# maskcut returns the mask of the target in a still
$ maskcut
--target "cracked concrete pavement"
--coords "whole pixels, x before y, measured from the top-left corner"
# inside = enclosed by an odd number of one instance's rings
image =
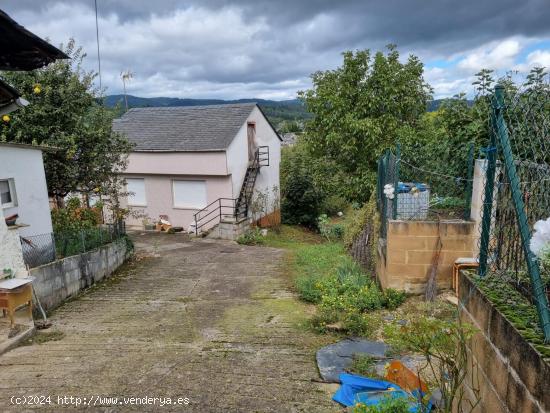
[[[334,387],[318,383],[319,376],[315,363],[315,351],[328,342],[326,337],[315,335],[303,326],[310,308],[297,300],[290,287],[290,281],[284,270],[284,251],[272,248],[243,246],[230,242],[207,240],[189,240],[182,235],[138,234],[133,236],[140,259],[125,265],[114,276],[57,309],[51,317],[54,326],[34,344],[20,347],[0,356],[0,405],[3,411],[59,411],[60,407],[76,409],[69,405],[56,405],[57,396],[72,396],[89,399],[95,396],[189,398],[189,405],[133,405],[109,405],[86,407],[88,411],[118,412],[122,411],[273,412],[328,412],[341,410],[330,398]],[[10,404],[11,396],[52,396],[52,404],[16,406]]]

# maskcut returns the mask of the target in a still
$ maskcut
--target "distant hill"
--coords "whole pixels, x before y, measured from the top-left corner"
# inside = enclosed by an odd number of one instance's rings
[[[211,99],[197,99],[181,98],[159,97],[147,98],[128,95],[128,105],[130,108],[139,107],[157,107],[180,106],[192,106],[222,104],[239,103],[257,102],[275,127],[280,130],[290,123],[296,123],[300,125],[312,116],[306,109],[302,102],[297,99],[278,101],[252,98],[233,100]],[[124,95],[109,95],[104,98],[105,105],[109,107],[119,107],[121,116],[124,111],[125,106],[124,99]],[[436,111],[446,99],[436,99],[428,103],[427,108],[428,112]],[[468,101],[469,105],[473,104],[473,101]]]
[[[262,109],[273,124],[277,127],[282,123],[290,121],[302,122],[312,116],[306,110],[302,102],[297,99],[278,101],[252,98],[248,99],[229,100],[213,99],[198,99],[178,98],[160,97],[146,98],[128,95],[128,105],[130,108],[139,107],[157,107],[180,106],[191,106],[257,102]],[[125,106],[124,95],[107,95],[104,100],[105,105],[109,107],[120,107],[122,115]]]
[[[443,99],[436,99],[429,102],[428,103],[427,108],[427,112],[432,112],[437,111],[442,104],[446,101],[453,99],[451,98],[447,98]],[[474,102],[473,100],[467,100],[468,106],[472,106]]]

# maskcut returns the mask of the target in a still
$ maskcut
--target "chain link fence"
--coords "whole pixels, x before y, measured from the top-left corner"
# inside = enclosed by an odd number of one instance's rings
[[[101,246],[114,241],[122,237],[126,234],[126,230],[124,221],[120,221],[119,223],[93,228],[62,232],[42,234],[31,236],[20,237],[24,262],[30,268],[32,268],[52,262],[59,259],[93,250]]]
[[[466,154],[460,154],[460,158],[466,159],[462,168],[463,176],[454,176],[445,170],[446,159],[440,159],[427,165],[420,164],[413,154],[401,151],[399,146],[393,151],[389,150],[379,159],[377,181],[377,202],[378,210],[383,218],[381,224],[381,237],[386,238],[387,224],[388,219],[405,220],[429,220],[470,219],[470,209],[472,190],[474,159],[474,145],[468,145]]]
[[[548,303],[550,296],[550,227],[546,247],[549,259],[547,265],[543,264],[542,250],[537,256],[531,247],[531,239],[535,223],[550,218],[550,90],[548,84],[538,83],[520,90],[498,86],[492,99],[491,141],[487,149],[486,176],[483,198],[483,212],[479,248],[480,276],[494,277],[511,285],[536,307],[541,327],[546,340],[550,340],[550,309]]]

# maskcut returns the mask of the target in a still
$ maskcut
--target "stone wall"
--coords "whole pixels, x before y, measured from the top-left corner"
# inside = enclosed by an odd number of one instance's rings
[[[7,227],[3,216],[0,212],[0,279],[4,277],[4,270],[11,270],[13,275],[19,278],[26,277],[27,273],[23,259],[20,237],[17,227]]]
[[[105,245],[95,250],[53,262],[30,270],[30,275],[35,278],[33,286],[40,301],[45,310],[50,310],[58,306],[65,300],[76,295],[80,291],[103,279],[114,272],[128,258],[129,254],[125,240],[121,239],[110,244]]]
[[[468,373],[466,377],[464,389],[471,400],[480,400],[479,405],[475,407],[474,413],[490,412],[497,413],[537,412],[542,413],[550,411],[550,362],[544,360],[534,347],[524,339],[512,325],[491,303],[463,272],[459,281],[459,304],[460,316],[463,321],[473,324],[478,331],[468,344],[469,352]]]
[[[412,293],[423,293],[430,272],[439,233],[442,241],[442,249],[437,274],[437,284],[439,288],[447,289],[451,287],[452,265],[457,258],[474,256],[474,247],[477,243],[477,236],[474,223],[467,221],[443,221],[439,223],[434,221],[411,221],[389,220],[385,248],[381,246],[378,254],[377,275],[383,288],[394,288]]]
[[[241,235],[245,234],[250,227],[250,223],[248,220],[244,220],[237,223],[231,222],[226,222],[222,221],[217,225],[208,233],[207,237],[209,238],[231,240],[237,240]]]

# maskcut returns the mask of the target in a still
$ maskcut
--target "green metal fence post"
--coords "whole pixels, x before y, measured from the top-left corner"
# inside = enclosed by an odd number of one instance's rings
[[[541,278],[539,266],[535,256],[530,248],[531,233],[529,227],[518,176],[516,168],[506,125],[503,114],[504,106],[504,87],[500,85],[495,87],[496,105],[496,129],[504,157],[506,172],[510,180],[510,188],[518,222],[522,243],[523,250],[531,280],[536,307],[544,334],[546,343],[550,342],[550,311],[544,285]]]
[[[469,147],[467,162],[467,176],[466,197],[465,201],[466,205],[464,216],[464,220],[470,220],[471,216],[471,206],[473,186],[473,181],[474,159],[474,145],[472,142]]]
[[[392,212],[392,219],[395,220],[397,219],[398,195],[399,175],[399,167],[401,155],[401,145],[397,143],[396,150],[394,170],[394,194]]]
[[[496,169],[497,143],[497,139],[495,130],[496,124],[496,105],[493,103],[491,118],[491,124],[490,143],[487,149],[487,167],[485,179],[485,183],[483,203],[483,209],[481,227],[480,247],[479,256],[479,265],[478,274],[485,277],[487,270],[487,265],[491,226],[492,220],[492,215],[494,188]]]

